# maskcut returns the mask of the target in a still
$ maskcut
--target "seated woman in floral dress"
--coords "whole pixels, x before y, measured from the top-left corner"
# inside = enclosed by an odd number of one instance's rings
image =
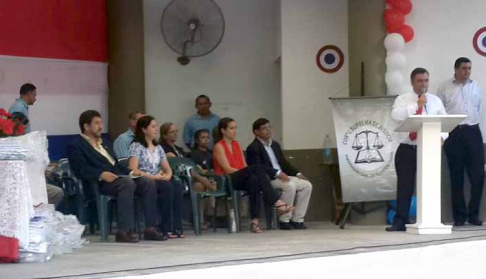
[[[183,192],[183,184],[173,179],[172,172],[165,153],[161,146],[156,140],[158,136],[158,126],[155,120],[152,116],[143,116],[138,120],[134,140],[130,147],[129,169],[133,170],[133,175],[146,177],[152,180],[156,185],[158,193],[158,203],[162,220],[161,227],[162,233],[168,238],[181,238],[185,237],[182,229],[182,213],[181,215]]]

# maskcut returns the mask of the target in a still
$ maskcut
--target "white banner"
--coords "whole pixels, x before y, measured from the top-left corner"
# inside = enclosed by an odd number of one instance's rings
[[[389,97],[337,98],[331,99],[334,124],[335,128],[343,199],[344,203],[358,202],[392,200],[396,199],[396,178],[394,158],[398,143],[396,139],[394,130],[397,125],[391,118],[391,111],[395,96]]]

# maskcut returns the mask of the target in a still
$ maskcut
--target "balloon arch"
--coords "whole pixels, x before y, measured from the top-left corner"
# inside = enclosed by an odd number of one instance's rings
[[[405,81],[402,72],[405,68],[406,64],[406,58],[402,51],[405,44],[413,40],[414,36],[414,32],[413,28],[405,23],[406,16],[412,11],[413,6],[410,0],[386,0],[387,6],[384,13],[384,19],[386,26],[387,35],[384,41],[384,45],[386,49],[386,65],[385,82],[387,86],[387,95],[397,95],[402,94],[406,90]]]

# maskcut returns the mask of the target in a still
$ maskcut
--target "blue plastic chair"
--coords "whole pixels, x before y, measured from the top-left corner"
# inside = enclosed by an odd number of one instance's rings
[[[109,224],[108,211],[110,201],[116,202],[116,198],[108,195],[101,194],[98,181],[94,182],[80,181],[74,174],[71,169],[67,159],[61,159],[58,166],[63,172],[63,176],[65,179],[69,179],[75,183],[76,187],[76,198],[77,216],[81,223],[85,224],[87,220],[86,219],[88,216],[90,223],[90,232],[94,235],[94,225],[96,221],[93,217],[85,213],[89,207],[93,202],[96,204],[96,208],[98,225],[101,235],[101,242],[107,242],[108,238],[108,228]],[[135,197],[135,210],[134,214],[135,226],[141,239],[141,232],[139,218],[138,203]],[[94,198],[88,197],[88,191],[90,191],[94,194]],[[125,159],[121,159],[121,164],[128,161]]]
[[[225,177],[228,190],[229,188],[231,198],[233,201],[235,213],[235,218],[236,222],[237,232],[241,232],[241,216],[240,199],[245,196],[250,194],[246,191],[235,190],[232,185],[231,178],[228,174]],[[263,206],[265,214],[265,219],[268,230],[273,229],[279,229],[278,215],[275,208],[271,205],[269,206],[264,203],[263,196],[261,202]],[[278,191],[279,196],[281,195],[281,191]]]
[[[216,231],[215,221],[219,200],[223,200],[225,202],[231,202],[229,198],[230,198],[227,188],[227,184],[224,176],[220,176],[208,174],[202,175],[209,178],[213,178],[216,182],[218,187],[216,191],[211,191],[199,192],[195,191],[192,181],[191,169],[197,171],[197,165],[191,160],[187,158],[169,158],[168,160],[172,170],[173,170],[174,179],[180,180],[187,188],[186,194],[189,194],[191,202],[191,206],[193,215],[193,221],[194,231],[196,235],[201,235],[200,213],[201,199],[214,197],[216,201],[212,222],[213,231]],[[230,226],[228,226],[228,230],[230,233]],[[229,218],[229,210],[227,210],[228,216]]]

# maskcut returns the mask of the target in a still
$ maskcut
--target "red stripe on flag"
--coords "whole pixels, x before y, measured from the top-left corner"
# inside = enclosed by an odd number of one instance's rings
[[[107,21],[106,0],[73,1],[61,0],[19,0],[17,1],[0,1],[0,55],[4,55],[60,59],[94,61],[108,62],[107,35]]]

